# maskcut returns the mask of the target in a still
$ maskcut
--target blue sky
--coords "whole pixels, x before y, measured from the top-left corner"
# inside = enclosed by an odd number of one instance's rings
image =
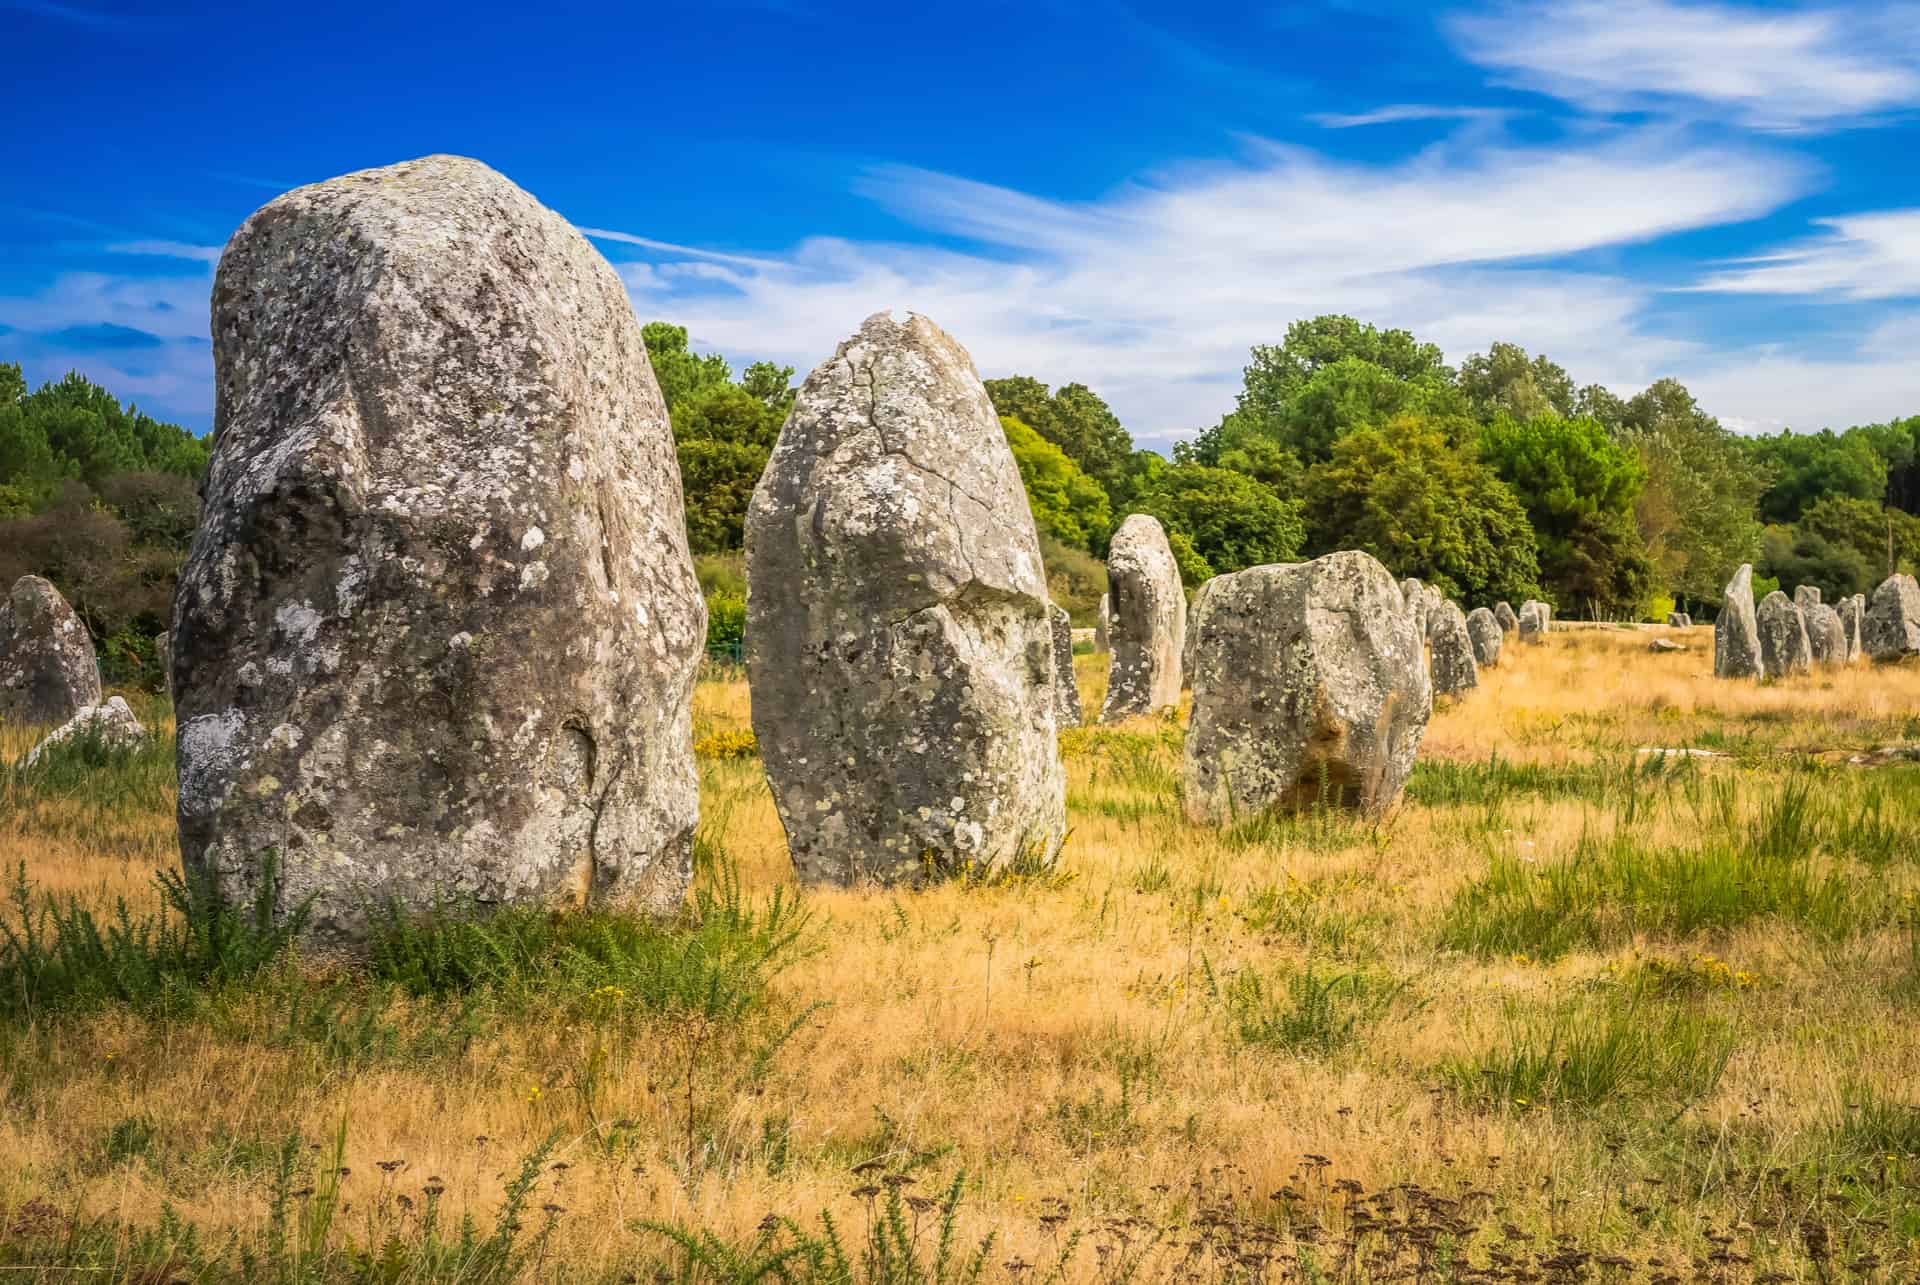
[[[1699,4],[1665,0],[1227,5],[1090,3],[846,4],[793,0],[675,6],[301,6],[0,0],[0,360],[20,360],[35,383],[76,367],[148,409],[204,430],[213,416],[205,302],[220,246],[248,213],[286,188],[437,151],[480,157],[592,235],[626,280],[640,316],[687,323],[700,346],[811,368],[873,310],[924,311],[969,346],[983,372],[1086,382],[1107,396],[1140,440],[1160,447],[1229,409],[1249,344],[1278,341],[1290,319],[1333,310],[1411,329],[1458,358],[1510,339],[1624,393],[1671,373],[1738,429],[1818,428],[1920,413],[1920,4]]]

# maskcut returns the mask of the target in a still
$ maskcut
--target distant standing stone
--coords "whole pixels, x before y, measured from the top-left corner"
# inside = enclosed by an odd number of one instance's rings
[[[1326,804],[1376,813],[1400,797],[1431,712],[1431,687],[1419,635],[1403,598],[1385,568],[1365,553],[1347,551],[1300,564],[1255,567],[1218,579],[1196,648],[1193,718],[1185,748],[1185,805],[1190,819],[1207,824]]]
[[[1863,654],[1863,638],[1866,600],[1863,594],[1855,594],[1844,599],[1838,608],[1845,634],[1846,646],[1846,659],[1848,663],[1856,662]]]
[[[0,721],[29,724],[63,724],[83,709],[101,702],[101,686],[94,647],[84,623],[49,581],[29,574],[14,583],[5,601],[0,603]]]
[[[99,704],[84,708],[38,743],[24,758],[22,766],[32,766],[50,749],[68,741],[89,736],[97,737],[102,747],[110,749],[127,749],[138,745],[148,734],[122,697],[116,695]]]
[[[493,170],[465,158],[435,156],[296,189],[255,212],[226,245],[211,296],[216,403],[204,518],[178,582],[172,617],[182,860],[244,905],[277,863],[282,913],[310,900],[310,930],[330,941],[359,935],[369,907],[601,903],[663,914],[679,907],[689,881],[697,800],[689,705],[707,617],[685,540],[681,487],[669,422],[628,296],[613,268],[565,221]]]
[[[1504,632],[1512,633],[1517,631],[1519,626],[1518,617],[1511,605],[1505,601],[1499,601],[1492,610],[1494,617]]]
[[[173,687],[171,633],[164,630],[154,637],[156,662],[165,689],[171,697]]]
[[[1804,617],[1799,607],[1781,591],[1775,590],[1760,603],[1756,613],[1762,668],[1768,676],[1777,677],[1804,674],[1810,669],[1811,649]]]
[[[1822,592],[1817,586],[1801,585],[1795,588],[1792,596],[1794,605],[1801,610],[1803,614],[1812,607],[1822,603]]]
[[[1693,627],[1690,615],[1676,611],[1668,613],[1666,622],[1669,627],[1686,629]]]
[[[1875,591],[1865,612],[1862,633],[1862,644],[1865,651],[1875,662],[1891,662],[1920,654],[1920,586],[1911,575],[1896,574],[1883,581]]]
[[[1834,607],[1816,601],[1802,611],[1807,632],[1812,662],[1830,666],[1845,665],[1848,659],[1848,649],[1845,630],[1840,614]]]
[[[1111,617],[1110,594],[1102,594],[1099,604],[1095,629],[1095,649],[1097,653],[1106,654],[1110,652],[1110,621]]]
[[[1545,605],[1535,600],[1529,600],[1521,606],[1518,618],[1518,633],[1521,642],[1531,644],[1538,644],[1544,642],[1547,628]]]
[[[1497,667],[1503,649],[1505,632],[1494,613],[1482,606],[1466,616],[1466,626],[1473,645],[1475,662],[1482,668]]]
[[[1428,618],[1431,602],[1426,593],[1426,587],[1418,578],[1408,577],[1400,582],[1399,587],[1404,605],[1414,622],[1416,632],[1425,640],[1428,632]]]
[[[1113,613],[1111,625],[1112,665],[1101,721],[1109,722],[1178,705],[1182,683],[1180,670],[1185,636],[1187,606],[1177,566],[1159,520],[1143,513],[1128,516],[1110,543],[1108,570]]]
[[[1478,686],[1478,672],[1474,644],[1466,619],[1457,604],[1444,599],[1431,610],[1429,627],[1431,684],[1434,695],[1457,695]]]
[[[969,861],[982,871],[1027,855],[1050,862],[1065,834],[1064,775],[1056,740],[1055,634],[1038,540],[1015,461],[970,356],[928,318],[871,316],[804,382],[753,497],[746,523],[749,591],[746,652],[755,732],[797,874],[806,883],[890,885],[960,871]]]
[[[1751,585],[1752,564],[1742,564],[1724,589],[1721,607],[1715,622],[1715,650],[1714,673],[1721,678],[1760,678],[1766,672],[1762,664],[1761,646]]]
[[[1070,615],[1059,605],[1051,605],[1049,609],[1052,631],[1053,672],[1055,720],[1057,728],[1078,727],[1082,721],[1082,706],[1077,686],[1073,650],[1073,629]]]

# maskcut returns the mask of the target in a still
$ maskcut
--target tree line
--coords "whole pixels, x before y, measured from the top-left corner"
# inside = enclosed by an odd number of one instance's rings
[[[1084,617],[1105,584],[1101,560],[1118,521],[1137,511],[1161,520],[1189,586],[1221,573],[1354,547],[1471,605],[1544,597],[1564,616],[1658,619],[1675,607],[1709,615],[1735,565],[1755,562],[1759,589],[1813,583],[1831,599],[1871,589],[1890,572],[1920,567],[1920,417],[1835,431],[1743,437],[1726,430],[1677,380],[1664,379],[1626,400],[1508,342],[1449,367],[1438,348],[1407,332],[1330,314],[1293,323],[1278,344],[1254,346],[1233,409],[1164,455],[1141,449],[1107,403],[1084,383],[1052,387],[1024,374],[985,381],[1034,511],[1054,596]],[[110,668],[141,672],[167,619],[174,577],[199,518],[195,481],[205,468],[210,441],[146,415],[76,373],[29,393],[18,366],[0,364],[0,584],[32,571],[52,579],[86,619]],[[793,368],[755,361],[737,375],[721,355],[695,353],[684,328],[656,320],[642,332],[668,410],[686,497],[687,526],[722,642],[735,640],[744,613],[738,555],[747,505],[795,397]]]

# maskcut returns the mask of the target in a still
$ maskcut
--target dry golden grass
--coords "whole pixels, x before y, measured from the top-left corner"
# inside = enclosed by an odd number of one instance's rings
[[[1487,1193],[1492,1223],[1688,1267],[1724,1232],[1754,1264],[1716,1264],[1742,1281],[1771,1266],[1792,1279],[1826,1278],[1799,1225],[1810,1217],[1895,1265],[1911,1249],[1920,1214],[1907,1184],[1920,1183],[1920,958],[1907,909],[1920,882],[1918,768],[1841,768],[1808,756],[1920,739],[1920,670],[1856,668],[1768,686],[1712,680],[1710,630],[1693,630],[1688,653],[1648,654],[1643,633],[1577,630],[1510,653],[1477,692],[1436,712],[1421,758],[1468,774],[1458,802],[1424,776],[1407,803],[1377,826],[1324,817],[1227,833],[1187,825],[1177,802],[1179,724],[1144,721],[1069,737],[1071,835],[1058,876],[910,892],[811,892],[812,950],[774,983],[777,1019],[806,1018],[760,1079],[749,1078],[737,1047],[691,1020],[594,1021],[573,1007],[500,1014],[464,1046],[353,1063],[283,1036],[285,994],[272,988],[223,994],[191,1017],[162,1022],[114,1008],[0,1031],[0,1218],[33,1202],[150,1227],[167,1204],[212,1237],[265,1219],[272,1146],[290,1132],[318,1144],[345,1127],[345,1234],[377,1240],[408,1225],[394,1198],[437,1179],[449,1209],[491,1210],[517,1160],[557,1133],[559,1161],[536,1199],[564,1207],[538,1274],[618,1275],[663,1249],[635,1220],[670,1220],[745,1239],[768,1212],[862,1223],[856,1163],[915,1171],[927,1196],[965,1170],[964,1235],[998,1234],[993,1260],[1047,1261],[1063,1232],[1134,1211],[1174,1223],[1193,1214],[1195,1181],[1257,1223],[1278,1225],[1283,1187],[1337,1233],[1347,1201],[1332,1180]],[[1652,854],[1689,848],[1718,798],[1738,831],[1758,836],[1797,782],[1840,823],[1877,805],[1893,849],[1870,863],[1830,828],[1808,869],[1840,876],[1857,909],[1843,932],[1789,908],[1678,935],[1653,928],[1537,954],[1449,948],[1448,925],[1495,858],[1543,870],[1613,834]],[[1457,1068],[1514,1047],[1516,1029],[1574,1005],[1628,1004],[1635,1029],[1705,1032],[1731,1049],[1723,1073],[1694,1088],[1678,1073],[1592,1100],[1489,1096]],[[171,794],[157,789],[145,808],[93,817],[84,798],[42,799],[0,787],[0,860],[51,890],[141,898],[153,868],[171,860]],[[756,894],[790,881],[782,835],[755,759],[703,763],[704,832]],[[1354,1021],[1249,1033],[1236,987],[1259,977],[1279,1019],[1299,1015],[1286,984],[1351,974],[1382,998]],[[695,737],[748,727],[748,692],[739,680],[701,684]],[[1644,746],[1725,752],[1646,779]],[[1497,786],[1489,761],[1558,772],[1561,787]],[[1631,988],[1651,959],[1696,983],[1670,992]],[[1097,710],[1104,657],[1079,657],[1083,696]],[[429,1001],[395,1001],[394,1022],[431,1022]],[[1082,1251],[1063,1278],[1103,1280],[1100,1261]],[[1073,1209],[1064,1230],[1041,1216],[1056,1196]],[[593,1122],[628,1121],[613,1147]],[[0,754],[22,749],[21,734],[0,730]],[[146,1143],[115,1146],[133,1120]]]

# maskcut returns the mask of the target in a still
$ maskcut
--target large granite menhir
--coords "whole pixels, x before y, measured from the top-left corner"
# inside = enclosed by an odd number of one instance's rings
[[[1185,808],[1195,822],[1212,823],[1325,805],[1377,813],[1400,797],[1432,710],[1431,689],[1422,643],[1404,597],[1385,568],[1365,553],[1346,551],[1301,564],[1253,567],[1216,580],[1195,650],[1192,721],[1185,748]]]
[[[212,321],[216,408],[204,517],[178,581],[172,635],[182,857],[189,871],[210,873],[227,896],[245,903],[277,863],[281,912],[309,903],[313,933],[337,941],[363,931],[365,911],[391,901],[413,906],[602,903],[661,913],[678,907],[689,881],[697,799],[688,705],[705,635],[705,609],[686,546],[680,480],[667,416],[628,296],[614,270],[569,224],[494,171],[469,159],[435,156],[296,189],[255,212],[227,244],[213,284]]]
[[[1760,639],[1752,590],[1752,564],[1742,564],[1723,591],[1723,600],[1714,625],[1714,671],[1716,676],[1726,678],[1762,678],[1766,672],[1763,665]]]
[[[1862,645],[1867,655],[1875,662],[1890,663],[1920,654],[1920,586],[1911,575],[1895,574],[1878,586],[1866,609],[1861,633]]]
[[[1766,676],[1777,677],[1806,674],[1810,668],[1812,653],[1804,616],[1800,607],[1782,591],[1774,590],[1762,601],[1756,612],[1756,622],[1760,644],[1761,665]]]
[[[84,622],[49,581],[29,574],[14,582],[5,600],[0,600],[0,720],[16,724],[63,725],[82,710],[100,703],[102,692],[95,651]]]
[[[1486,607],[1480,607],[1468,614],[1465,622],[1472,644],[1475,663],[1482,668],[1494,667],[1498,665],[1504,647],[1505,631],[1494,613]]]
[[[1475,654],[1475,645],[1465,617],[1457,604],[1443,598],[1429,609],[1427,634],[1430,645],[1429,671],[1434,694],[1453,696],[1478,687],[1478,667]]]
[[[1182,684],[1181,669],[1187,621],[1187,605],[1178,570],[1161,523],[1147,514],[1133,514],[1123,522],[1109,545],[1108,571],[1113,617],[1110,625],[1111,669],[1101,720],[1107,722],[1178,706]]]
[[[756,735],[797,873],[805,883],[894,884],[1028,856],[1050,861],[1064,834],[1064,776],[1056,743],[1054,636],[1039,542],[1013,456],[971,359],[958,343],[923,316],[897,321],[885,313],[872,316],[805,380],[753,497],[746,523],[749,593],[746,654]]]

